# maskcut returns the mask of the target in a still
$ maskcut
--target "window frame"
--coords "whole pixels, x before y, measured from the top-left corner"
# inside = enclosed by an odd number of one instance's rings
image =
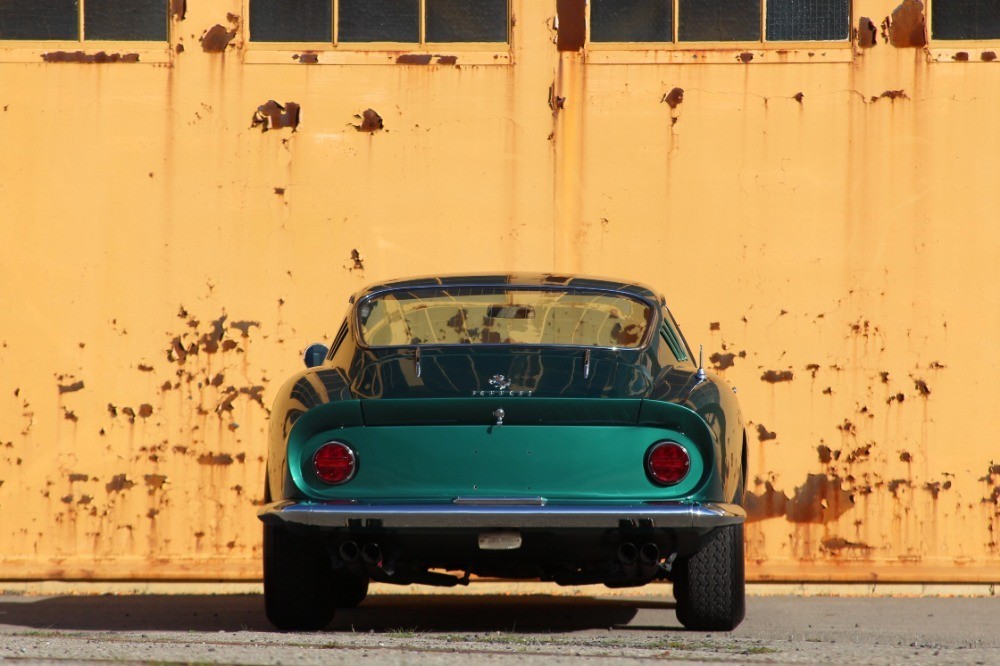
[[[672,9],[672,42],[595,42],[590,40],[591,24],[591,2],[586,3],[587,38],[585,50],[588,62],[599,64],[647,63],[654,64],[682,63],[781,62],[853,62],[854,48],[854,0],[848,0],[847,38],[840,40],[790,41],[768,41],[766,37],[768,0],[761,0],[760,25],[761,40],[751,41],[679,41],[679,12],[681,0],[670,0]]]
[[[940,63],[952,62],[968,64],[977,62],[988,63],[1000,63],[1000,36],[990,39],[942,39],[933,37],[933,17],[934,5],[937,0],[922,0],[925,4],[925,16],[928,57],[929,61]],[[983,53],[991,53],[996,57],[991,60],[983,60]],[[965,54],[964,59],[958,54]]]
[[[81,52],[88,56],[103,52],[112,55],[138,55],[138,61],[125,61],[131,64],[161,64],[170,62],[173,51],[174,21],[172,17],[169,0],[161,0],[166,7],[166,32],[163,40],[101,40],[87,39],[85,29],[86,0],[77,0],[77,39],[0,39],[0,62],[39,62],[48,54],[62,52]]]
[[[254,41],[250,28],[250,0],[243,0],[245,40],[244,47],[247,63],[304,62],[311,64],[378,64],[395,63],[406,64],[406,56],[412,54],[432,57],[428,62],[418,64],[445,64],[434,60],[450,54],[461,54],[453,64],[482,65],[511,64],[514,38],[512,19],[512,0],[506,0],[507,40],[503,42],[426,42],[426,0],[419,0],[419,42],[339,42],[339,0],[327,0],[331,5],[331,42],[296,41],[288,42]],[[301,59],[302,53],[315,57],[305,61]]]

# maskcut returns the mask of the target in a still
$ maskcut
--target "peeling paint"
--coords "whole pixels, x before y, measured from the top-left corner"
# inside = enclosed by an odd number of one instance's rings
[[[557,20],[557,49],[561,52],[578,52],[583,48],[586,37],[586,0],[556,0]]]
[[[59,394],[71,393],[79,391],[83,389],[85,385],[84,381],[80,380],[72,383],[64,385],[62,384],[58,385],[58,390]]]
[[[746,64],[750,62],[754,59],[754,55],[749,52],[744,52],[738,55],[737,59],[741,61],[742,63]]]
[[[764,442],[765,441],[775,440],[777,436],[776,432],[768,431],[766,427],[762,424],[758,424],[756,427],[758,441]]]
[[[430,65],[432,58],[432,54],[402,54],[397,57],[395,61],[397,64],[408,65]]]
[[[365,267],[363,262],[363,258],[360,253],[357,249],[352,249],[351,252],[350,261],[354,263],[349,270],[356,270],[363,271]]]
[[[232,465],[234,461],[233,457],[231,455],[222,453],[216,454],[207,453],[201,455],[197,458],[197,462],[202,465],[210,465],[225,466]]]
[[[300,122],[300,105],[294,102],[288,102],[283,106],[272,99],[257,108],[251,120],[251,128],[259,127],[264,131],[286,128],[291,128],[294,133]]]
[[[822,540],[821,544],[824,549],[831,551],[838,551],[846,549],[859,550],[864,550],[866,551],[873,550],[872,546],[862,543],[852,542],[840,537],[829,537]]]
[[[885,98],[894,101],[897,99],[910,99],[904,90],[886,90],[880,95],[871,97],[869,101],[873,103]]]
[[[314,52],[305,52],[303,53],[294,55],[292,59],[296,59],[302,64],[317,64],[319,61],[318,54]]]
[[[918,0],[905,0],[892,12],[891,18],[887,18],[888,24],[888,34],[890,43],[897,48],[921,48],[926,46],[926,29],[923,3]]]
[[[200,39],[203,51],[207,53],[220,53],[224,52],[236,35],[236,30],[228,30],[220,24],[216,24],[210,28],[202,35]]]
[[[732,353],[721,354],[719,353],[714,353],[709,358],[710,361],[715,369],[719,371],[723,371],[734,366],[734,362],[736,355]]]
[[[370,108],[365,110],[362,114],[356,114],[355,118],[362,120],[360,124],[352,125],[358,132],[364,132],[373,133],[384,129],[383,119],[377,112]]]
[[[152,415],[153,409],[151,405],[147,403],[144,403],[139,406],[138,416],[144,419]]]
[[[123,63],[138,63],[140,59],[139,53],[113,53],[109,54],[103,51],[95,53],[86,53],[82,51],[66,52],[68,51],[58,51],[54,52],[48,52],[40,55],[44,62],[49,63],[77,63],[90,64]]]
[[[684,90],[679,87],[674,87],[661,98],[661,103],[666,103],[672,109],[676,109],[684,100]]]
[[[931,390],[923,379],[914,378],[914,387],[922,397],[927,397],[931,394]]]
[[[112,477],[111,481],[105,485],[106,490],[108,493],[121,492],[128,490],[135,486],[135,482],[128,479],[126,474],[119,474]]]
[[[953,60],[960,62],[969,62],[969,56],[968,52],[961,51],[955,53],[952,57]]]
[[[987,62],[992,62],[997,60],[997,54],[993,51],[983,51],[980,56],[982,61]]]
[[[877,45],[877,28],[872,20],[866,17],[860,17],[856,34],[857,43],[860,48],[865,49],[873,47]]]
[[[187,0],[170,0],[170,13],[173,19],[177,21],[182,21],[186,18],[187,4]]]
[[[156,490],[162,489],[167,480],[166,475],[156,474],[148,474],[144,476],[144,482],[150,489],[150,493]]]
[[[761,375],[761,380],[770,383],[775,383],[791,381],[793,380],[794,376],[792,371],[782,371],[768,370]]]

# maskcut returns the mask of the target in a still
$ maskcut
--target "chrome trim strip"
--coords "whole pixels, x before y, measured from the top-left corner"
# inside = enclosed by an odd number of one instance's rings
[[[452,503],[396,504],[363,503],[351,504],[287,500],[266,505],[258,511],[258,517],[267,524],[288,524],[343,529],[351,521],[379,520],[385,528],[618,528],[620,521],[649,521],[655,528],[711,528],[745,522],[746,514],[742,507],[734,504],[666,501],[658,502],[638,502],[626,505],[584,505],[558,504],[534,505],[493,503],[489,504],[458,504]]]
[[[546,499],[542,497],[491,497],[461,496],[455,498],[452,503],[459,505],[502,505],[506,506],[515,505],[526,505],[541,506],[546,504]]]

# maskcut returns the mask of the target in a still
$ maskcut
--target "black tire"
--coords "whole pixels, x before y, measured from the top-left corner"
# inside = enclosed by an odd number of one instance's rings
[[[326,549],[320,543],[306,539],[278,526],[264,525],[263,545],[264,598],[266,615],[274,626],[282,630],[313,631],[322,629],[333,619],[335,610],[335,579]]]
[[[359,605],[367,596],[369,584],[369,579],[364,576],[357,576],[343,567],[333,572],[334,584],[333,600],[336,608],[353,608]]]
[[[743,524],[737,524],[718,528],[705,537],[700,548],[694,555],[676,562],[674,568],[674,594],[677,604],[676,610],[677,618],[685,628],[693,630],[728,631],[738,626],[745,616],[745,581]]]

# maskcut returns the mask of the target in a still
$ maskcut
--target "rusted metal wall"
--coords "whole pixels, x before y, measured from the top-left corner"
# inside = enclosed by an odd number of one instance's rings
[[[4,43],[0,46],[0,205],[0,559],[3,578],[244,578],[259,575],[259,530],[253,506],[261,501],[265,426],[272,392],[311,341],[331,339],[350,293],[366,282],[411,274],[509,269],[572,271],[630,277],[662,287],[693,344],[703,343],[713,366],[737,384],[751,431],[749,575],[756,580],[997,580],[1000,576],[1000,455],[992,437],[1000,428],[998,371],[1000,208],[995,162],[1000,150],[1000,44],[926,45],[922,6],[912,1],[855,0],[851,45],[806,44],[770,49],[635,50],[586,47],[583,0],[514,0],[510,51],[342,52],[265,49],[248,41],[239,0],[172,2],[170,48]]]

